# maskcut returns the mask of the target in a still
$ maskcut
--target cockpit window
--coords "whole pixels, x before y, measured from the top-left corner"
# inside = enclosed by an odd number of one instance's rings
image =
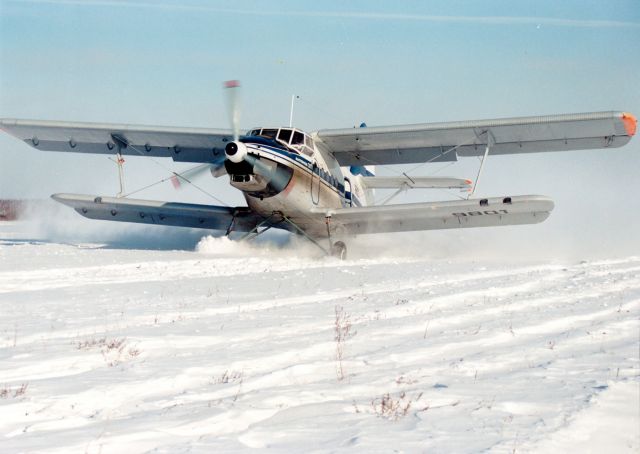
[[[293,135],[293,139],[291,143],[293,145],[303,145],[304,143],[304,134],[298,131],[295,131]]]
[[[260,136],[272,139],[275,139],[278,131],[277,129],[262,129],[260,135]]]
[[[260,132],[260,129],[253,129],[255,130],[251,130],[248,135],[253,136],[258,136]]]
[[[292,130],[288,129],[281,129],[278,135],[278,140],[279,140],[287,144],[289,144],[289,142],[291,138]]]

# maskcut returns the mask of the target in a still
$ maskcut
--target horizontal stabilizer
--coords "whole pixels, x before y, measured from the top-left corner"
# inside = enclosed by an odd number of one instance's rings
[[[347,233],[356,234],[446,229],[499,226],[540,223],[548,217],[554,206],[554,202],[545,196],[528,195],[524,196],[502,197],[493,198],[390,205],[333,209],[315,209],[330,217],[332,224],[341,226]]]
[[[225,230],[234,222],[234,231],[245,232],[250,231],[263,219],[245,207],[238,208],[181,203],[127,199],[126,198],[98,197],[90,195],[64,194],[53,194],[52,199],[71,207],[81,215],[91,219],[185,227],[219,230]]]
[[[404,187],[411,188],[458,188],[463,189],[470,188],[472,183],[470,180],[445,177],[409,177],[405,176],[391,177],[363,177],[362,180],[367,188],[373,189],[380,188],[389,188],[391,189]]]

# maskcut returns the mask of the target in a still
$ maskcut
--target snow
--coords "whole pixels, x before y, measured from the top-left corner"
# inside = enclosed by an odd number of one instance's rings
[[[611,388],[600,395],[594,397],[589,407],[583,411],[578,413],[574,421],[564,428],[555,433],[548,439],[541,442],[535,447],[538,452],[572,452],[590,453],[638,451],[638,436],[640,416],[640,394],[637,382],[618,382],[612,383]]]
[[[553,260],[427,256],[428,244],[413,243],[414,254],[406,254],[411,235],[391,237],[406,244],[401,253],[361,254],[343,262],[321,257],[311,246],[278,241],[244,244],[205,236],[192,248],[153,250],[107,244],[50,241],[32,234],[20,223],[4,223],[0,233],[0,452],[226,452],[270,449],[276,452],[480,452],[637,452],[640,448],[640,257]],[[376,245],[374,237],[358,240]],[[148,235],[164,235],[162,229]]]

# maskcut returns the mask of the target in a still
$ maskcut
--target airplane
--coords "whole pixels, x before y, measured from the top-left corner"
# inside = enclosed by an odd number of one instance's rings
[[[538,195],[511,195],[487,198],[472,198],[487,156],[494,155],[616,148],[627,144],[637,130],[637,119],[630,113],[614,111],[373,127],[323,129],[310,133],[294,127],[255,127],[240,135],[237,99],[238,81],[229,81],[224,84],[230,99],[231,129],[186,128],[76,122],[0,119],[0,128],[38,150],[116,155],[120,171],[124,155],[172,158],[176,162],[200,163],[197,172],[208,171],[214,178],[228,174],[230,185],[243,193],[247,206],[234,207],[76,194],[52,194],[53,199],[70,207],[83,216],[92,219],[210,229],[242,233],[242,239],[251,239],[274,227],[304,236],[329,255],[345,259],[347,239],[358,234],[515,225],[540,223],[548,217],[555,205],[550,198]],[[475,183],[459,178],[411,176],[404,173],[394,177],[374,176],[376,166],[419,163],[454,162],[460,157],[482,157]],[[391,198],[404,190],[417,188],[455,188],[469,192],[467,199],[416,203],[388,204]],[[373,190],[397,189],[384,203],[375,204]],[[191,183],[187,174],[173,173],[173,179]]]

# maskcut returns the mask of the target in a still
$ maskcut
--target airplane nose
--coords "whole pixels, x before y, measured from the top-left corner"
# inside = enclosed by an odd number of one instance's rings
[[[247,151],[246,147],[243,143],[234,141],[227,144],[225,148],[225,152],[227,159],[235,163],[238,163],[244,160],[245,156],[247,155]]]

